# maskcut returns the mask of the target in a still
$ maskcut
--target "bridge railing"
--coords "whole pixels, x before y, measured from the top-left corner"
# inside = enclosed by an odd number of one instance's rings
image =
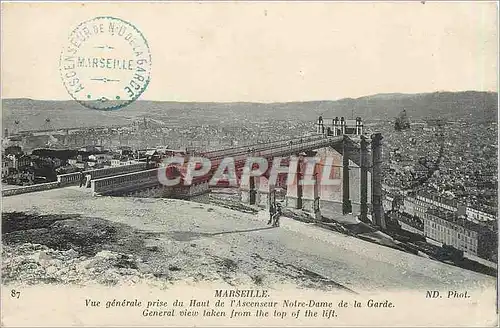
[[[83,175],[90,175],[92,179],[111,176],[130,172],[134,172],[143,170],[147,168],[147,163],[140,162],[142,163],[137,163],[107,168],[83,171]],[[57,176],[57,179],[61,186],[67,185],[76,184],[80,181],[80,172],[73,172],[75,173],[62,174]]]
[[[152,169],[148,170],[128,173],[126,174],[116,175],[109,177],[104,177],[99,179],[91,180],[91,188],[93,193],[97,194],[118,189],[135,185],[152,184],[159,184],[158,177],[158,169]]]
[[[79,182],[80,178],[80,172],[74,172],[76,173],[72,173],[57,175],[57,181],[59,182],[61,186],[66,185],[76,184]]]
[[[92,179],[114,175],[123,174],[123,173],[132,172],[143,170],[147,168],[147,163],[143,162],[128,165],[124,165],[113,167],[93,170],[83,171],[84,175],[90,174]]]
[[[268,147],[264,149],[250,153],[241,153],[237,155],[232,157],[235,162],[245,161],[247,157],[263,157],[267,158],[288,155],[318,148],[324,147],[332,143],[342,141],[342,137],[328,137],[322,136],[321,139],[317,139],[300,143],[284,145],[280,147]],[[216,167],[222,162],[223,158],[218,158],[211,161],[212,167]]]
[[[294,143],[299,142],[304,142],[312,140],[316,140],[324,137],[321,135],[310,136],[290,139],[283,140],[279,140],[265,143],[260,143],[240,146],[213,151],[207,152],[204,153],[204,156],[210,158],[214,158],[223,156],[227,156],[247,151],[249,149],[255,149],[255,151],[263,149],[267,149],[281,145],[285,145],[290,144],[290,142]]]
[[[216,162],[220,163],[222,159],[227,157],[231,157],[240,159],[242,157],[255,156],[259,156],[259,154],[264,154],[266,150],[271,150],[283,147],[290,147],[290,142],[282,142],[278,144],[266,144],[261,147],[252,149],[245,148],[240,150],[236,150],[229,153],[225,153],[224,155],[214,157],[212,156],[208,156],[214,164]],[[306,141],[298,142],[298,140],[294,143],[297,144],[304,145]]]
[[[318,148],[324,147],[334,142],[342,141],[342,137],[322,137],[321,139],[303,142],[303,143],[287,145],[277,148],[267,149],[263,151],[256,152],[254,156],[268,157],[272,157],[292,154],[313,149]]]
[[[208,157],[221,157],[226,156],[248,152],[249,148],[253,152],[261,151],[278,147],[283,146],[287,146],[291,144],[303,143],[308,141],[321,139],[325,136],[319,135],[315,135],[315,136],[296,138],[284,140],[280,140],[267,143],[251,145],[238,147],[235,148],[222,150],[218,156],[214,156],[214,154],[208,154]]]
[[[26,193],[57,188],[69,185],[78,184],[81,176],[79,171],[74,173],[62,174],[57,176],[57,182],[52,182],[20,187],[10,189],[2,190],[2,196],[7,196]],[[146,168],[146,163],[135,163],[137,164],[125,165],[117,167],[84,171],[84,175],[90,174],[92,178],[99,177],[104,177],[117,174],[117,173],[134,172],[139,171]]]

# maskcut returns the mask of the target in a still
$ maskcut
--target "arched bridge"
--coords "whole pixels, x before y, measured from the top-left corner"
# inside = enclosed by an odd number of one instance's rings
[[[186,179],[186,169],[189,157],[181,164],[177,164],[174,176],[169,176],[173,171],[168,171],[172,166],[162,167],[92,179],[91,186],[93,195],[126,195],[152,197],[188,198],[208,192],[213,188],[230,185],[225,180],[214,185],[210,184],[214,174],[225,159],[230,158],[236,172],[237,185],[240,190],[241,201],[265,207],[269,205],[272,199],[274,190],[279,187],[286,189],[286,206],[303,209],[307,211],[318,212],[321,207],[327,206],[331,203],[341,203],[344,214],[352,212],[353,205],[359,206],[362,219],[366,219],[370,211],[376,223],[384,226],[381,196],[381,179],[380,175],[381,141],[382,137],[378,134],[372,136],[371,140],[362,135],[348,135],[332,136],[324,133],[265,143],[241,146],[202,153],[198,155],[210,162],[210,170],[201,176],[195,176],[191,179]],[[249,157],[259,157],[268,161],[268,170],[260,176],[255,177],[251,176],[248,180],[241,179],[244,166]],[[291,157],[298,157],[299,164],[293,173],[279,174],[276,182],[270,182],[271,164],[278,157],[285,157],[280,166],[288,166]],[[171,178],[178,176],[182,182],[176,185],[168,186],[161,182],[161,175]],[[303,162],[312,156],[318,159],[311,170]],[[323,183],[322,177],[330,178],[328,184]],[[306,179],[316,182],[302,185]]]
[[[196,156],[209,163],[207,171],[202,174],[193,174],[192,165],[193,156],[182,157],[179,162],[159,167],[150,163],[140,163],[70,174],[59,175],[57,182],[18,188],[2,191],[3,197],[21,193],[47,190],[81,183],[84,176],[89,176],[92,195],[129,195],[155,197],[187,198],[209,192],[211,188],[236,187],[240,189],[241,201],[253,205],[267,207],[273,202],[276,189],[286,189],[286,206],[301,209],[319,214],[321,208],[327,208],[333,204],[342,204],[343,214],[351,213],[355,206],[359,207],[361,220],[367,220],[370,211],[375,223],[385,228],[383,217],[381,175],[381,134],[374,134],[369,140],[363,133],[363,125],[360,117],[352,122],[343,118],[327,120],[320,117],[316,123],[316,134],[265,143],[240,146],[201,153]],[[267,164],[267,169],[257,175],[253,175],[243,178],[245,168],[254,171],[256,163],[247,164],[250,158],[257,158]],[[221,169],[234,170],[233,178],[219,180],[214,183],[214,177],[227,173]],[[166,184],[166,180],[179,178],[179,183],[174,185]],[[274,170],[277,162],[280,167],[280,173]],[[163,160],[172,160],[171,156]]]

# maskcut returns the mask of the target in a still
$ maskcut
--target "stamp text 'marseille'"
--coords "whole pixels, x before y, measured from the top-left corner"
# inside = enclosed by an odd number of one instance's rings
[[[90,68],[102,68],[120,70],[134,70],[134,60],[118,59],[111,58],[93,57],[78,57],[77,63],[77,67]]]

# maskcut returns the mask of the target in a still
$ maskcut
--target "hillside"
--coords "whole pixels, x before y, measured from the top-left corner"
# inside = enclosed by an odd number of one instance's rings
[[[118,111],[100,111],[88,109],[73,101],[46,101],[27,99],[3,99],[2,104],[3,128],[12,128],[17,120],[20,130],[40,129],[47,126],[46,118],[50,118],[50,125],[54,127],[87,126],[121,124],[129,124],[133,119],[145,117],[159,120],[169,124],[187,125],[192,124],[233,124],[239,122],[249,123],[276,120],[289,120],[314,121],[319,114],[326,117],[343,116],[360,116],[367,120],[392,120],[404,108],[411,120],[419,120],[429,118],[443,118],[451,120],[497,121],[498,93],[467,91],[465,92],[442,92],[415,94],[380,94],[357,98],[346,98],[335,101],[319,101],[272,103],[256,103],[240,102],[230,103],[184,102],[138,101]]]

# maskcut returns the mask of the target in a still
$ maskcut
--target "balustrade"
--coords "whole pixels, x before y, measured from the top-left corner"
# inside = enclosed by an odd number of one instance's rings
[[[97,179],[91,181],[91,186],[94,193],[98,193],[111,190],[116,189],[122,188],[130,186],[131,187],[135,185],[140,186],[153,183],[159,184],[158,179],[158,169],[151,169],[149,170],[135,172],[119,175]]]
[[[137,163],[128,165],[124,165],[115,167],[98,169],[72,173],[58,175],[57,179],[61,186],[71,184],[77,184],[80,180],[81,174],[86,175],[90,175],[92,179],[106,177],[128,172],[140,171],[146,168],[148,164],[140,162],[142,163]]]

